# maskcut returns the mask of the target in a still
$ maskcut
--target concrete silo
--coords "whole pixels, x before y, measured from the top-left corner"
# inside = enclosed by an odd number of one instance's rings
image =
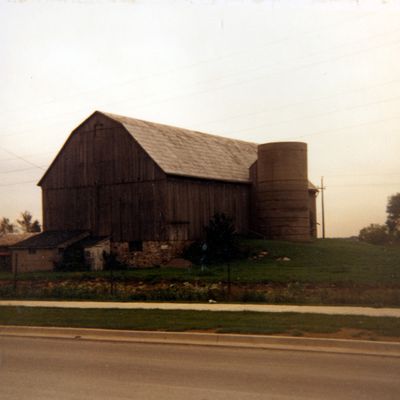
[[[310,230],[310,219],[307,166],[307,144],[299,142],[278,142],[258,145],[258,157],[255,178],[256,182],[255,199],[255,228],[260,233],[271,239],[298,241],[306,241],[311,239]]]

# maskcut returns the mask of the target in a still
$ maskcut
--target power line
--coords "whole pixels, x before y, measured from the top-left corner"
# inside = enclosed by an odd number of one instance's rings
[[[391,117],[373,121],[357,124],[350,125],[339,128],[333,129],[329,129],[324,131],[320,131],[306,135],[299,136],[294,138],[294,137],[283,139],[281,140],[290,140],[301,139],[307,137],[320,135],[349,129],[352,129],[356,127],[372,125],[373,124],[385,122],[389,120],[399,119],[400,116],[394,116],[396,117]],[[16,157],[12,159],[20,159],[38,169],[45,170],[45,167],[43,167],[31,162],[25,158],[14,153],[2,147],[0,147],[4,151],[15,156]],[[11,172],[13,171],[7,171],[4,173]],[[44,154],[50,154],[49,152]]]
[[[0,171],[0,174],[7,174],[11,173],[22,172],[30,170],[38,169],[40,167],[33,166],[32,167],[19,169],[3,171]],[[44,166],[41,169],[47,168]]]
[[[4,187],[11,186],[27,184],[36,183],[37,181],[38,180],[34,180],[32,181],[28,181],[16,182],[4,184],[0,184],[0,187]]]
[[[358,105],[349,107],[339,108],[329,111],[321,113],[310,115],[299,117],[298,118],[282,120],[275,123],[271,123],[261,124],[254,126],[250,128],[246,128],[245,132],[263,127],[269,127],[283,124],[288,123],[310,119],[313,119],[319,117],[333,114],[339,112],[347,111],[352,110],[359,108],[364,108],[372,105],[381,104],[387,103],[400,100],[400,96],[397,96],[389,98]]]
[[[156,104],[160,104],[193,95],[203,94],[216,91],[234,86],[239,86],[254,82],[269,76],[292,71],[311,67],[351,56],[375,49],[386,47],[386,45],[396,45],[400,43],[399,39],[394,41],[389,41],[382,44],[367,47],[367,48],[331,57],[327,59],[294,67],[287,68],[283,70],[272,71],[271,73],[261,75],[255,78],[224,84],[217,87],[189,92],[166,98],[161,100],[148,102],[143,104],[138,104],[134,107],[141,108],[145,108]],[[135,98],[130,98],[104,103],[102,106],[114,105],[126,102]],[[199,82],[194,86],[219,79],[221,78],[212,78],[214,79]],[[76,111],[59,114],[60,115],[66,115],[81,112],[78,110]],[[390,34],[399,31],[399,28],[391,32],[387,32],[378,36]],[[19,135],[23,133],[14,133],[2,136],[8,136]],[[340,45],[335,47],[341,47]]]
[[[212,124],[216,122],[221,122],[246,116],[249,116],[261,114],[275,110],[278,110],[304,104],[304,101],[299,101],[276,106],[268,107],[268,109],[248,113],[236,114],[232,116],[203,122],[200,124]],[[312,102],[319,101],[339,96],[350,93],[361,92],[378,87],[389,85],[400,82],[400,79],[395,79],[389,81],[381,82],[377,84],[365,86],[360,88],[340,92],[324,96],[308,99],[307,102]],[[0,138],[17,136],[31,133],[33,129],[28,129],[21,132],[0,135]],[[276,124],[261,124],[239,131],[242,133],[259,128],[268,126],[272,126]],[[44,127],[48,127],[56,125],[59,125],[59,122],[54,122],[49,124],[44,125]],[[78,113],[81,111],[68,112],[59,115],[69,115]],[[295,120],[287,120],[285,121],[281,121],[278,123],[291,122]],[[314,115],[303,117],[306,118],[312,118],[316,116]],[[5,161],[15,159],[14,158],[10,159],[0,160],[1,161]],[[324,114],[316,114],[318,116]],[[51,154],[49,153],[41,153],[44,154]],[[335,110],[330,112],[337,112]],[[373,103],[366,103],[369,104],[375,104]],[[354,107],[359,107],[362,105]]]
[[[186,69],[190,69],[202,65],[228,58],[231,58],[240,54],[244,54],[259,50],[261,48],[265,48],[275,44],[281,43],[289,40],[293,38],[297,40],[299,35],[307,35],[311,34],[313,35],[332,28],[339,27],[349,22],[352,23],[355,21],[370,17],[376,15],[366,14],[360,17],[347,19],[338,24],[333,24],[325,26],[317,32],[314,30],[309,30],[298,33],[292,37],[286,37],[265,43],[261,46],[258,46],[250,50],[247,49],[243,51],[236,51],[223,55],[215,57],[211,57],[207,59],[184,66],[170,69],[171,70],[149,74],[146,76],[139,78],[132,79],[117,83],[111,86],[105,86],[91,90],[78,92],[70,96],[66,96],[59,99],[52,100],[38,104],[40,106],[50,104],[67,99],[99,91],[112,87],[125,85],[145,80],[152,79],[156,77],[166,75],[172,72],[178,72]],[[6,113],[22,110],[30,107],[23,106],[25,107],[20,107],[13,110],[4,110],[0,115],[0,116]]]
[[[361,177],[380,176],[400,176],[400,173],[378,173],[376,174],[335,174],[331,175],[329,174],[325,174],[325,176],[332,177],[332,178],[337,177]]]
[[[360,50],[351,52],[346,54],[330,58],[325,60],[302,65],[302,66],[288,68],[284,70],[278,71],[264,75],[249,79],[231,83],[221,85],[217,87],[206,89],[199,91],[189,92],[154,102],[147,103],[140,105],[134,105],[138,108],[143,108],[151,106],[155,104],[160,104],[178,99],[187,97],[193,95],[205,94],[206,93],[218,91],[225,89],[229,87],[234,87],[241,86],[259,81],[267,76],[271,76],[283,73],[290,72],[303,69],[312,67],[323,64],[328,62],[332,62],[343,58],[350,57],[367,51],[384,47],[388,46],[398,45],[400,44],[400,40],[393,41],[389,41],[383,45],[377,46],[371,46],[365,49]],[[106,103],[103,105],[113,105],[123,103],[127,101],[134,99],[132,98],[127,98],[127,99]]]
[[[223,122],[227,120],[235,119],[247,116],[251,116],[256,115],[263,114],[272,110],[276,110],[283,109],[299,105],[304,105],[304,100],[276,106],[269,106],[268,108],[261,110],[247,113],[237,114],[223,118],[216,119],[203,122],[201,123],[206,125],[211,124],[217,122]],[[307,103],[324,100],[334,97],[340,96],[351,93],[358,92],[363,92],[363,91],[382,86],[390,85],[400,82],[400,79],[396,79],[388,81],[381,82],[377,84],[365,86],[351,90],[347,90],[332,94],[313,98],[307,99]]]
[[[328,133],[336,132],[340,131],[347,130],[362,126],[366,126],[370,125],[377,124],[391,120],[395,120],[400,118],[400,116],[394,116],[386,118],[385,118],[373,121],[369,121],[367,122],[349,125],[343,127],[314,132],[314,133],[307,134],[295,137],[291,137],[283,139],[281,140],[295,140],[322,135]]]
[[[49,155],[54,153],[52,152],[41,152],[39,153],[35,153],[27,155],[21,156],[27,158],[34,156],[41,155]],[[12,158],[0,159],[0,162],[10,161],[15,160],[20,158],[18,157],[10,157]]]
[[[34,163],[19,155],[13,152],[8,150],[1,146],[0,145],[0,149],[9,154],[14,156],[14,157],[23,161],[33,166],[42,170],[44,170],[44,168]]]
[[[385,186],[399,186],[400,189],[400,182],[395,182],[389,183],[390,182],[381,183],[377,183],[379,182],[375,183],[356,183],[352,184],[334,185],[329,185],[329,188],[334,187],[334,188],[347,187],[364,187]]]

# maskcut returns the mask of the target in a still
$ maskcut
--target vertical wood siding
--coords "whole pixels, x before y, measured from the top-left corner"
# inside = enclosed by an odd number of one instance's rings
[[[249,224],[250,192],[250,185],[180,177],[167,177],[164,173],[121,125],[100,114],[95,114],[72,133],[40,184],[43,190],[43,217],[45,230],[89,230],[93,235],[110,236],[115,241],[148,240],[192,240],[200,238],[204,235],[204,228],[215,213],[224,213],[234,218],[236,227],[239,232],[246,232]]]
[[[165,234],[163,209],[165,182],[165,175],[152,160],[120,125],[103,116],[95,114],[72,134],[41,182],[43,193],[43,217],[45,230],[70,230],[81,229],[90,230],[93,235],[112,236],[113,240],[120,241],[161,239]]]
[[[166,185],[166,227],[170,237],[186,240],[192,240],[204,237],[204,228],[215,213],[224,213],[234,219],[235,225],[238,232],[242,233],[246,232],[248,228],[250,200],[250,186],[246,184],[242,184],[205,180],[176,177],[168,177]]]

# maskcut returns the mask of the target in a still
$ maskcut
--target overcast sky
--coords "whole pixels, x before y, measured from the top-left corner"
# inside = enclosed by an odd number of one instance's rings
[[[20,212],[27,209],[41,220],[41,193],[36,184],[66,139],[70,131],[95,110],[107,111],[128,116],[260,143],[275,141],[298,140],[307,142],[309,147],[309,177],[316,184],[325,176],[327,235],[331,237],[355,235],[369,223],[384,223],[387,197],[400,191],[400,1],[277,1],[233,1],[202,0],[192,1],[106,1],[28,1],[0,2],[0,85],[0,215],[15,220]]]

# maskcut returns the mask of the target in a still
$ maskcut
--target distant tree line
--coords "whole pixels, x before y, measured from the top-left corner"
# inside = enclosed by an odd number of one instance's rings
[[[34,220],[32,215],[29,211],[25,211],[20,213],[20,219],[16,219],[16,223],[11,222],[9,218],[3,217],[0,220],[0,235],[11,233],[25,232],[26,233],[41,232],[41,225],[37,219]]]
[[[387,217],[385,224],[372,224],[360,230],[359,237],[360,240],[373,244],[382,244],[395,243],[400,244],[400,192],[389,197],[386,209]]]

